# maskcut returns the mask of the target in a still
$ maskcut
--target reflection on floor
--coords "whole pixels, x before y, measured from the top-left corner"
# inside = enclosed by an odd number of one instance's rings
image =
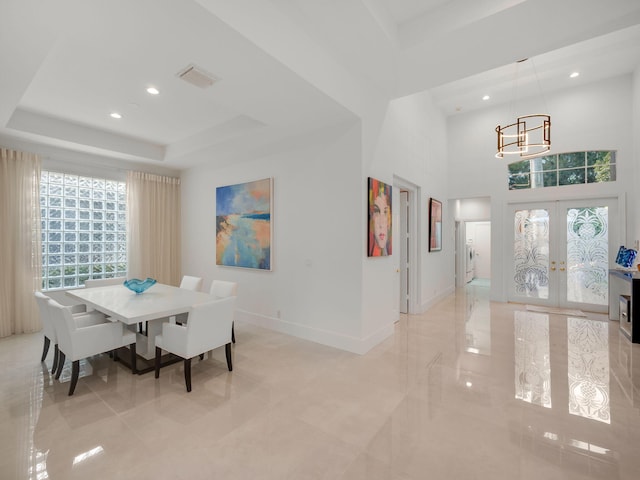
[[[490,279],[484,278],[473,278],[468,284],[468,286],[485,287],[490,287]]]
[[[82,478],[157,479],[486,479],[638,479],[640,470],[640,345],[631,345],[604,316],[573,317],[526,311],[522,305],[489,303],[487,288],[467,285],[423,315],[403,315],[393,336],[362,357],[247,325],[237,324],[233,374],[226,370],[223,350],[193,365],[193,392],[186,394],[180,363],[166,368],[158,381],[151,375],[135,376],[106,356],[91,358],[87,376],[80,379],[74,397],[67,397],[68,384],[54,381],[39,361],[42,335],[22,335],[0,340],[0,479]]]

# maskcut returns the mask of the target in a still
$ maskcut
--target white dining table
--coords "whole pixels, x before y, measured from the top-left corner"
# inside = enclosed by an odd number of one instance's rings
[[[122,285],[115,285],[100,287],[78,289],[67,291],[67,295],[78,301],[107,315],[113,320],[122,322],[128,325],[136,325],[141,322],[148,322],[146,334],[137,333],[136,351],[138,355],[147,360],[152,360],[155,356],[155,336],[162,333],[162,321],[168,321],[168,317],[188,312],[191,306],[197,304],[213,300],[215,297],[206,293],[188,290],[173,286],[157,283],[139,295]]]

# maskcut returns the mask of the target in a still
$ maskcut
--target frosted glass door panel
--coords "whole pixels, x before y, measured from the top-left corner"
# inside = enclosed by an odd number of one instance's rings
[[[575,309],[601,313],[606,313],[609,307],[608,294],[608,271],[619,245],[619,232],[614,228],[617,224],[617,200],[613,198],[589,200],[570,200],[521,204],[511,204],[508,220],[514,224],[514,237],[506,246],[512,250],[505,254],[512,259],[507,277],[510,281],[509,300],[514,302]]]
[[[571,302],[601,305],[608,305],[608,271],[609,267],[608,216],[608,206],[596,206],[594,207],[570,208],[566,209],[567,237],[566,241],[567,257],[567,282],[566,301]]]
[[[514,217],[514,279],[515,291],[517,296],[539,299],[549,299],[550,240],[549,231],[550,222],[549,211],[545,209],[533,209],[531,210],[516,210]]]

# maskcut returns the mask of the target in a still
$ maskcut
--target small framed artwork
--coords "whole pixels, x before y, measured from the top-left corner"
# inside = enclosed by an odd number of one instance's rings
[[[392,254],[392,240],[391,236],[392,228],[392,186],[370,177],[368,180],[368,257],[387,256]]]
[[[216,188],[216,265],[247,268],[271,271],[272,267],[273,178],[266,178],[261,180]]]
[[[430,198],[429,203],[429,252],[440,251],[442,248],[442,203],[434,198]]]

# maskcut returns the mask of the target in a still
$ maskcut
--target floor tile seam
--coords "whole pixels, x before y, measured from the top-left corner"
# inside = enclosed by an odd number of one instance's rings
[[[306,427],[319,434],[327,437],[332,440],[336,444],[344,443],[351,447],[355,447],[355,446],[343,440],[331,432],[324,430],[315,425],[310,423],[296,415],[288,418],[305,425]],[[247,427],[248,423],[256,421],[256,417],[251,417],[240,423],[223,435],[217,438],[212,444],[214,449],[228,441],[230,436],[237,435],[244,435],[242,429]],[[274,412],[275,407],[269,407],[267,410],[260,412],[257,416],[263,417],[263,420],[273,416],[278,417],[284,414],[280,412]]]
[[[182,372],[176,373],[180,378],[169,385],[174,385],[175,394],[179,397],[174,401],[178,402],[182,395],[191,395],[192,392],[186,392]],[[242,397],[253,394],[257,390],[253,388],[245,392],[240,392],[234,395],[228,397],[224,397],[224,400],[220,406],[225,405],[230,402],[235,401]],[[155,402],[160,398],[156,396],[136,405],[132,408],[122,412],[123,414],[127,414],[133,410]],[[193,382],[193,389],[203,389],[203,383],[201,382]],[[269,386],[264,383],[259,383],[257,387],[266,388]],[[219,377],[215,377],[206,381],[214,381]],[[156,381],[162,381],[162,375],[159,379],[153,379]],[[235,376],[241,376],[237,372],[233,372]],[[253,382],[253,378],[245,377],[249,379],[249,381]],[[232,384],[230,388],[235,388]],[[189,397],[183,397],[188,400]]]
[[[367,385],[375,387],[387,393],[396,394],[400,393],[402,396],[402,398],[398,400],[398,404],[407,394],[406,388],[401,391],[393,386],[382,385],[374,380],[368,380]],[[300,388],[297,392],[301,395],[306,395],[313,394],[313,390],[309,391],[308,388],[313,388],[315,382],[311,381],[312,382],[307,382],[306,388]],[[339,397],[355,402],[359,402],[360,399],[351,390],[348,395]],[[352,384],[348,382],[343,383],[350,386]],[[284,398],[282,401],[286,401]]]
[[[296,384],[296,389],[299,393],[303,393],[308,388],[312,386],[317,382],[323,380],[320,374],[331,373],[331,369],[324,369],[320,372],[318,372],[313,376],[306,377],[303,381]],[[269,385],[272,389],[274,384],[279,384],[278,379],[272,379],[266,381],[265,385]]]
[[[267,407],[271,410],[275,410],[282,407],[286,407],[286,405],[292,398],[288,395],[281,398],[272,404]],[[302,400],[308,399],[311,394],[312,396],[314,392],[306,389],[310,387],[310,385],[308,385],[303,388],[298,388],[296,392],[297,399]]]
[[[348,463],[341,471],[336,478],[342,480],[349,480],[345,476],[351,469],[359,460],[361,456],[368,456],[366,450],[362,449],[360,451],[356,452],[352,459]]]
[[[315,431],[317,431],[326,436],[332,439],[339,444],[345,444],[355,449],[356,453],[353,460],[355,460],[359,454],[364,453],[366,446],[370,444],[371,440],[378,434],[379,430],[375,432],[361,445],[351,441],[345,440],[338,435],[331,431],[327,429],[321,428],[316,425],[311,423],[303,418],[296,416],[296,420],[304,424],[308,427]]]
[[[382,416],[389,417],[391,414],[403,400],[404,396],[398,399],[396,405],[391,409],[384,409],[377,407],[368,406],[368,411],[377,416]],[[268,407],[268,411],[261,414],[271,413],[278,415],[283,415],[281,408],[286,406],[287,398],[283,398],[276,403]],[[325,433],[333,435],[331,431],[324,430],[315,425],[310,423],[302,416],[308,409],[304,408],[293,415],[297,421],[301,421],[308,425]],[[362,409],[362,403],[359,399],[352,397],[345,400],[351,409],[355,410]],[[306,394],[300,390],[298,394],[301,400],[306,400],[312,392]],[[308,402],[304,404],[308,407],[313,407],[314,404]],[[333,396],[332,399],[337,397]]]
[[[129,413],[136,408],[143,406],[152,401],[149,400],[140,404],[137,404],[133,407],[129,408],[119,411],[114,409],[111,405],[108,400],[101,395],[99,390],[94,390],[89,383],[87,386],[92,393],[105,405],[107,409],[113,413],[113,415],[126,425],[129,430],[134,430],[130,425],[128,425],[124,417],[125,414]],[[113,393],[112,391],[108,389],[104,391],[108,393]]]
[[[125,427],[127,431],[131,432],[131,436],[135,438],[128,437],[127,441],[133,443],[137,446],[142,445],[147,445],[147,441],[143,435],[138,431],[140,431],[136,425],[135,422],[133,423],[123,416],[118,414],[118,421]],[[150,421],[155,423],[156,419],[155,418]],[[147,430],[141,430],[146,431]]]

